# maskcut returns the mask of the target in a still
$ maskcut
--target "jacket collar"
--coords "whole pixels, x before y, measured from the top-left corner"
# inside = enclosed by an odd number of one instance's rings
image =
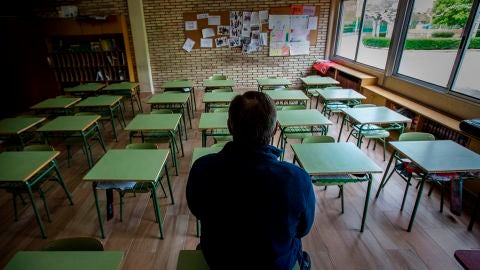
[[[278,159],[283,151],[278,148],[271,145],[251,146],[246,146],[232,141],[227,143],[224,147],[221,152],[230,154],[234,155],[245,156],[252,156],[268,158],[274,159]]]

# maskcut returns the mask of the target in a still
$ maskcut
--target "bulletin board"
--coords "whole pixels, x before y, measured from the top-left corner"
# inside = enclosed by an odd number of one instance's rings
[[[215,41],[216,38],[224,37],[224,36],[228,37],[228,35],[217,35],[217,25],[208,25],[208,18],[202,19],[197,19],[197,14],[208,14],[210,16],[220,16],[220,25],[224,25],[228,26],[230,22],[230,15],[229,11],[220,11],[216,12],[207,12],[184,13],[183,18],[184,23],[188,21],[197,21],[197,30],[185,31],[185,38],[189,38],[195,42],[193,49],[200,49],[200,40],[202,37],[202,29],[208,28],[212,28],[215,32],[215,36],[209,38],[213,39],[213,47],[211,48],[216,48]]]
[[[269,15],[292,15],[292,8],[290,7],[274,7],[269,9]],[[317,44],[318,26],[317,24],[317,29],[313,30],[310,30],[308,38],[310,42],[310,46],[314,46]],[[315,17],[316,15],[318,19],[320,14],[320,10],[319,6],[315,6]],[[267,27],[268,29],[268,24]]]

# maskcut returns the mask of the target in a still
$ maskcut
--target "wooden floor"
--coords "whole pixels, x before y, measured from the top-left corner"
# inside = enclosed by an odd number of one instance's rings
[[[304,248],[311,256],[313,269],[461,269],[452,254],[458,249],[480,249],[480,224],[476,224],[472,233],[465,230],[469,217],[468,208],[460,218],[450,213],[448,202],[443,213],[439,213],[439,194],[435,191],[431,197],[423,196],[412,232],[406,231],[416,192],[410,192],[403,213],[399,211],[405,183],[395,175],[378,198],[373,198],[382,175],[375,176],[364,233],[359,232],[367,183],[345,185],[345,214],[340,214],[340,201],[337,197],[338,188],[330,187],[326,190],[315,188],[317,196],[317,206],[314,226],[308,236],[303,239]],[[184,142],[185,156],[181,158],[180,175],[172,177],[175,204],[171,206],[169,198],[161,198],[160,203],[164,220],[165,240],[160,240],[151,201],[147,194],[139,194],[135,197],[129,195],[125,203],[124,222],[119,221],[118,197],[115,192],[115,203],[116,217],[105,224],[106,238],[102,240],[106,250],[124,250],[123,269],[175,269],[180,249],[194,249],[199,240],[195,235],[195,219],[190,213],[185,200],[185,189],[192,149],[201,146],[200,132],[196,129],[202,110],[201,93],[197,93],[197,111],[192,123],[194,128],[188,130],[188,141]],[[77,148],[71,167],[67,168],[65,148],[60,145],[56,148],[62,151],[59,161],[62,173],[73,196],[74,206],[69,205],[61,188],[53,183],[46,193],[53,221],[48,224],[40,198],[37,203],[42,214],[48,236],[46,240],[42,239],[30,205],[23,206],[19,201],[19,220],[15,223],[11,195],[0,190],[0,268],[4,267],[18,250],[38,250],[50,240],[67,237],[79,236],[100,237],[99,228],[91,185],[83,182],[82,177],[89,171],[81,150]],[[126,131],[120,131],[119,142],[113,140],[109,123],[105,122],[104,136],[108,143],[107,148],[124,148],[128,138]],[[381,146],[377,146],[377,150],[361,148],[384,169],[387,163],[383,161]],[[339,123],[330,128],[329,134],[337,138]],[[98,146],[94,149],[95,160],[99,159],[103,153]],[[236,240],[234,231],[230,236],[233,246]],[[131,119],[131,113],[127,105],[127,119]],[[105,194],[100,192],[101,201],[105,203]],[[286,160],[291,160],[291,153],[287,152]],[[248,188],[244,199],[248,200]],[[336,122],[336,115],[331,120]]]

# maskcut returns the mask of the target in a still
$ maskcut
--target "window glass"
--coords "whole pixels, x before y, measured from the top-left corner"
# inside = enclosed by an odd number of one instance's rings
[[[409,26],[401,57],[398,73],[444,87],[446,87],[449,80],[460,43],[463,29],[467,21],[471,8],[473,0],[416,0],[410,17]]]
[[[397,14],[398,0],[368,0],[366,4],[365,11],[363,18],[363,23],[361,39],[358,50],[357,61],[365,64],[379,68],[384,69],[387,61],[388,50],[392,36],[396,14]]]
[[[480,31],[479,27],[480,23],[480,10],[478,8],[475,22],[473,26],[470,34],[469,45],[466,50],[459,70],[453,87],[453,91],[479,99],[480,99],[480,77],[479,73],[480,63]]]
[[[342,2],[342,6],[341,10],[342,12],[340,20],[339,29],[337,40],[337,49],[336,54],[340,56],[354,60],[360,27],[361,16],[363,4],[364,0],[346,0]]]

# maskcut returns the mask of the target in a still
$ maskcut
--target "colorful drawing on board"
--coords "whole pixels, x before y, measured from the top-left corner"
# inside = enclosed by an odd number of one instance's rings
[[[286,42],[270,42],[269,56],[289,56],[289,44]]]

